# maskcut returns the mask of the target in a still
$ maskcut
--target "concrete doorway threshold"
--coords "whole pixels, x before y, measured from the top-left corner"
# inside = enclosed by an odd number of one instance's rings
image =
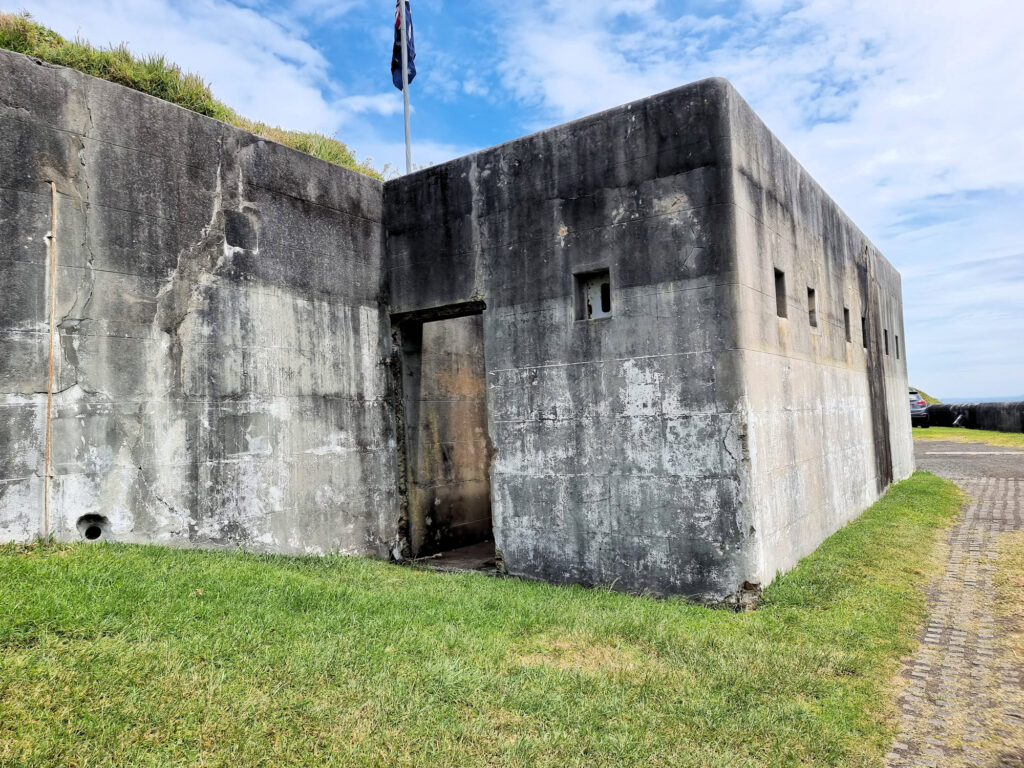
[[[445,572],[480,572],[495,575],[499,573],[496,557],[495,542],[488,540],[423,557],[414,559],[411,563],[434,570]]]

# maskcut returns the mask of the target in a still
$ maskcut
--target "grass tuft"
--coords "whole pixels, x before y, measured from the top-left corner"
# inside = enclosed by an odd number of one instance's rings
[[[347,146],[335,138],[312,132],[291,131],[246,119],[215,98],[206,83],[197,75],[186,72],[162,56],[136,57],[125,44],[108,48],[99,48],[79,39],[69,41],[53,31],[35,22],[29,13],[16,15],[0,12],[0,49],[7,49],[125,86],[243,129],[269,140],[285,145],[335,164],[378,179],[384,177],[366,161],[359,162]]]
[[[901,658],[913,650],[926,607],[921,589],[940,569],[943,531],[953,522],[962,499],[955,485],[921,472],[902,484],[770,587],[759,612],[739,614],[597,590],[415,570],[357,558],[295,558],[104,544],[0,548],[0,765],[147,766],[536,766],[540,767],[649,766],[693,767],[878,766],[895,733],[893,683]]]

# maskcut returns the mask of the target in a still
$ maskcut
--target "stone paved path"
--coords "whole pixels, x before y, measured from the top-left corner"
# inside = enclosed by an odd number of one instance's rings
[[[929,589],[930,615],[919,652],[904,666],[905,688],[900,698],[901,732],[886,759],[887,768],[919,767],[950,768],[1024,768],[1024,660],[1013,657],[1002,648],[1001,638],[1007,627],[995,611],[993,577],[999,537],[1005,532],[1024,530],[1024,454],[995,456],[957,455],[959,451],[985,451],[983,447],[943,443],[917,443],[918,466],[954,480],[971,498],[962,521],[950,532],[948,565],[941,579]]]

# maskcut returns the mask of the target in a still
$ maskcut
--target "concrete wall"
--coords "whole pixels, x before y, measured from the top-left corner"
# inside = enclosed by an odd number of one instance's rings
[[[408,534],[412,556],[416,557],[492,539],[489,469],[491,447],[487,429],[482,316],[474,315],[425,323],[417,328],[417,342],[405,359],[404,391],[409,480]]]
[[[745,430],[737,406],[741,386],[734,353],[733,224],[728,188],[730,143],[724,106],[729,87],[719,81],[705,81],[395,180],[384,189],[391,304],[394,313],[432,312],[455,305],[482,301],[490,433],[496,450],[491,476],[496,541],[509,573],[556,581],[613,584],[620,588],[719,597],[736,589],[747,572],[749,516],[743,504],[742,470],[732,459],[742,454]],[[609,269],[614,307],[610,319],[578,320],[575,274]]]
[[[1024,402],[1003,402],[995,403],[946,404],[929,405],[927,409],[930,425],[935,426],[953,426],[957,419],[961,418],[959,426],[971,429],[980,429],[1015,433],[1024,432]]]
[[[49,332],[48,232],[56,215],[55,394],[53,408],[50,531],[62,539],[79,538],[78,520],[89,513],[107,517],[106,535],[117,540],[247,548],[290,553],[339,551],[386,556],[396,534],[398,513],[394,425],[387,397],[388,323],[382,309],[382,184],[122,87],[0,50],[0,303],[0,540],[28,540],[44,532],[44,490]],[[56,209],[51,204],[51,182],[56,186]]]
[[[490,427],[496,451],[492,472],[495,535],[509,572],[552,580],[597,583],[720,599],[748,581],[766,584],[913,470],[906,382],[899,275],[723,80],[688,86],[391,182],[384,189],[391,305],[397,313],[435,312],[464,303],[483,302]],[[610,270],[614,311],[609,319],[580,321],[575,275],[603,268]],[[774,269],[785,271],[789,286],[787,320],[776,316]],[[817,328],[810,327],[807,288],[815,288]],[[850,342],[846,341],[844,308],[850,312]]]
[[[755,523],[759,554],[756,581],[769,582],[877,499],[892,482],[908,477],[914,470],[907,390],[900,276],[734,91],[730,101],[740,327],[737,345],[743,377],[742,407],[750,434],[748,504]],[[775,270],[785,274],[787,318],[778,317]],[[814,289],[817,328],[811,325],[808,289]],[[849,342],[844,309],[849,313]]]

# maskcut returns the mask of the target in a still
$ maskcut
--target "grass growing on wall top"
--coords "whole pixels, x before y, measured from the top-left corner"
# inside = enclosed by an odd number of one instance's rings
[[[14,51],[123,85],[251,132],[257,135],[315,156],[332,163],[380,179],[383,175],[366,162],[359,163],[345,144],[333,138],[312,132],[291,131],[248,120],[215,98],[206,83],[195,74],[185,72],[162,56],[137,57],[124,45],[108,48],[97,48],[82,40],[69,41],[53,31],[37,23],[26,13],[15,15],[0,12],[0,48]]]
[[[745,615],[609,592],[468,575],[440,574],[355,558],[291,558],[115,545],[0,547],[0,766],[416,766],[586,768],[609,766],[693,768],[812,766],[877,767],[895,734],[893,680],[901,658],[913,649],[925,607],[921,588],[939,571],[942,531],[953,522],[962,496],[952,484],[923,472],[894,487],[886,497],[768,589],[764,608]]]

